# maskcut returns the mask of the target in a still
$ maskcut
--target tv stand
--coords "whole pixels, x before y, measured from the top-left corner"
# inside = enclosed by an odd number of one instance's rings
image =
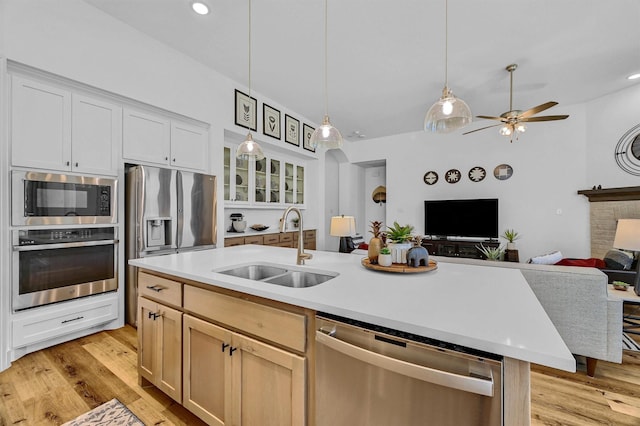
[[[482,245],[486,247],[492,247],[494,248],[499,246],[499,241],[494,239],[481,241],[475,240],[454,239],[440,238],[434,238],[430,239],[423,239],[421,245],[427,249],[430,254],[439,256],[484,259],[485,257],[476,247]]]

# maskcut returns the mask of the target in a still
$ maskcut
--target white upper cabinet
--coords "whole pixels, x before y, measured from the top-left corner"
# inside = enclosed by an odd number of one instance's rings
[[[140,111],[132,108],[125,108],[123,116],[123,157],[130,160],[148,162],[163,165],[168,165],[202,171],[207,169],[208,130],[202,127],[193,126],[183,122],[147,112]]]
[[[117,149],[121,140],[121,108],[110,103],[80,95],[58,87],[13,76],[12,81],[11,135],[12,165],[18,166],[106,175],[117,175]]]

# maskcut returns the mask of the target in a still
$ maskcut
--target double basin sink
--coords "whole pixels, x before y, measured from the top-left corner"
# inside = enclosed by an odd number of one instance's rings
[[[305,288],[315,286],[336,277],[337,273],[326,271],[319,272],[306,270],[302,268],[296,268],[289,266],[264,263],[256,263],[254,264],[240,265],[213,271],[215,272],[236,277],[294,288]]]

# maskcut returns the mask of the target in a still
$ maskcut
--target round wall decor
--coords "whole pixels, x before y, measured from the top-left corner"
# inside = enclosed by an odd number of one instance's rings
[[[496,166],[494,170],[494,175],[496,179],[501,180],[506,180],[510,178],[513,174],[513,169],[510,165],[506,164],[501,164],[497,166]]]
[[[469,179],[474,182],[479,182],[483,180],[486,176],[486,170],[482,167],[476,166],[469,170],[468,175]]]
[[[617,164],[623,171],[636,176],[640,176],[640,123],[627,131],[619,140],[615,148],[615,159]]]
[[[445,175],[445,179],[448,183],[452,183],[452,184],[456,183],[460,180],[461,176],[461,172],[459,170],[455,169],[451,169],[447,171]]]
[[[436,183],[437,182],[439,177],[437,173],[434,171],[428,171],[423,177],[424,183],[428,185],[432,185]]]

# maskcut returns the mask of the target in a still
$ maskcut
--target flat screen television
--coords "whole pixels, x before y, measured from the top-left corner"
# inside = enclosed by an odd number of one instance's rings
[[[428,200],[424,202],[425,208],[425,235],[448,237],[493,238],[498,238],[498,199],[467,199],[463,200]]]

